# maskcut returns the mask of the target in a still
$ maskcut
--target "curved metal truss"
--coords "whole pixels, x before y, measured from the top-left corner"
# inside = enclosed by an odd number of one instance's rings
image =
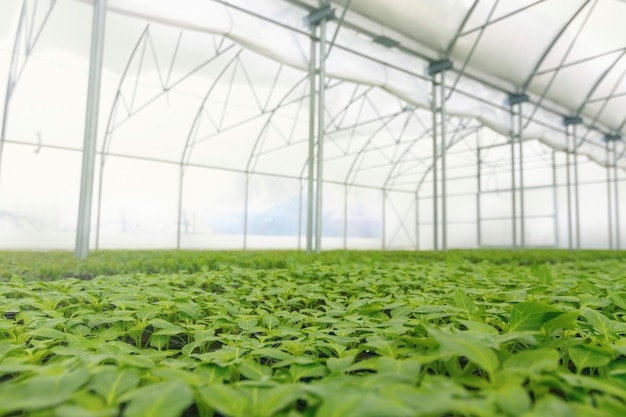
[[[267,205],[273,219],[286,221],[291,247],[321,250],[322,242],[337,238],[328,247],[351,247],[351,239],[362,238],[377,242],[382,250],[399,248],[444,250],[457,246],[558,247],[580,248],[584,235],[582,199],[591,185],[606,185],[608,248],[621,248],[619,189],[626,179],[620,171],[626,150],[620,136],[626,124],[626,116],[611,132],[602,127],[606,109],[626,94],[622,90],[626,73],[626,47],[570,60],[572,50],[600,0],[581,0],[539,55],[525,81],[512,91],[473,72],[473,62],[490,28],[548,1],[540,0],[503,13],[500,0],[490,1],[488,7],[475,0],[462,18],[454,36],[434,55],[394,41],[392,30],[387,38],[366,31],[353,16],[350,1],[337,2],[340,14],[329,1],[317,8],[302,0],[284,0],[302,9],[309,28],[296,28],[218,0],[227,10],[234,9],[308,37],[311,45],[308,69],[263,56],[229,33],[202,33],[146,21],[135,33],[136,38],[115,81],[117,86],[106,108],[107,120],[97,147],[95,229],[95,247],[99,249],[110,213],[106,203],[115,189],[109,166],[121,158],[166,165],[176,171],[175,215],[170,212],[159,228],[175,235],[176,249],[188,248],[192,233],[216,233],[226,228],[208,222],[205,212],[213,200],[198,198],[197,171],[208,185],[214,172],[231,173],[242,201],[241,207],[219,218],[232,221],[242,248],[254,247],[249,238],[258,232],[261,213],[253,201],[263,187],[274,187],[288,194]],[[326,73],[327,60],[333,50],[363,58],[358,51],[340,42],[340,31],[352,31],[371,38],[382,48],[395,49],[428,61],[426,75],[417,68],[399,68],[375,56],[365,58],[427,85],[428,105],[395,93],[391,82],[377,85]],[[57,1],[23,0],[10,64],[0,142],[0,169],[13,94],[27,61]],[[562,71],[600,59],[611,60],[575,109],[564,109],[548,98]],[[511,117],[508,132],[486,128],[489,118],[462,112],[453,106],[456,100],[475,100]],[[467,83],[481,82],[507,99],[500,102],[469,87]],[[168,127],[164,137],[153,147],[149,136],[160,132],[144,123]],[[192,232],[188,223],[197,213],[205,223],[201,232]],[[560,146],[531,130],[539,128],[563,139]],[[606,178],[586,180],[583,173],[605,169]],[[563,125],[555,125],[544,116],[558,113]],[[483,12],[485,20],[477,25],[474,17]],[[494,237],[496,228],[507,230],[502,236]],[[539,84],[545,88],[538,94],[534,92]],[[463,56],[458,45],[465,41]]]

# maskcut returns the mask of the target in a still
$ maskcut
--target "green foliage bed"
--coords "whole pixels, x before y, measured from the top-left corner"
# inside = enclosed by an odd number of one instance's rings
[[[625,416],[626,408],[626,257],[620,252],[460,251],[446,254],[332,252],[310,257],[296,252],[97,252],[87,261],[76,261],[67,253],[0,252],[0,415],[5,416],[127,416],[259,416],[381,417],[406,416]]]

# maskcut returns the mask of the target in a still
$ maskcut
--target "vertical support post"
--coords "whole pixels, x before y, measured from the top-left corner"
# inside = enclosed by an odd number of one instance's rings
[[[383,189],[382,192],[382,240],[381,248],[384,252],[386,249],[386,201],[387,193],[386,189]]]
[[[441,128],[440,132],[441,140],[442,170],[442,250],[447,251],[448,247],[447,236],[448,238],[447,225],[447,179],[446,156],[447,151],[446,136],[446,131],[445,94],[445,71],[441,71],[439,87],[440,89],[439,95],[440,99],[440,110]]]
[[[323,0],[321,8],[312,12],[304,19],[311,31],[311,43],[309,69],[310,85],[309,151],[309,162],[308,166],[309,174],[309,198],[307,214],[307,253],[311,253],[313,249],[313,231],[315,235],[314,244],[316,252],[321,252],[322,229],[324,142],[325,87],[326,87],[325,65],[327,57],[326,36],[326,24],[328,20],[334,18],[334,9],[330,8],[329,0]],[[315,193],[313,183],[314,167],[317,167],[315,186]],[[315,149],[315,139],[317,133],[317,149]],[[319,28],[319,38],[316,36]],[[315,198],[315,206],[312,205]]]
[[[482,245],[481,224],[481,206],[480,202],[482,189],[481,164],[481,149],[480,130],[478,130],[476,135],[477,157],[477,182],[476,205],[476,209],[477,217],[476,221],[477,225],[477,246],[479,249]]]
[[[563,122],[565,126],[566,140],[566,146],[567,150],[566,155],[567,183],[568,222],[568,247],[571,251],[575,247],[578,251],[580,248],[580,217],[579,192],[578,169],[578,161],[576,137],[576,125],[582,123],[582,118],[578,116],[564,117]],[[572,196],[572,158],[573,160],[573,174],[574,178],[573,191]],[[571,208],[573,203],[574,209]],[[574,201],[572,204],[572,197]]]
[[[573,221],[572,216],[571,187],[572,189],[571,180],[571,158],[570,156],[571,152],[570,137],[569,128],[567,128],[567,133],[566,144],[567,148],[566,153],[566,175],[567,197],[568,228],[568,247],[571,251],[573,248],[573,230],[572,223]]]
[[[431,109],[433,118],[433,163],[432,167],[433,173],[433,251],[439,251],[439,190],[437,154],[441,151],[441,203],[442,241],[441,250],[447,251],[447,220],[446,165],[446,124],[445,103],[446,99],[445,92],[445,71],[452,68],[452,62],[446,59],[429,63],[428,72],[431,78],[431,86],[432,94]]]
[[[525,94],[510,94],[509,99],[511,122],[511,179],[512,201],[512,237],[513,249],[517,249],[518,245],[517,230],[518,232],[517,205],[517,196],[516,163],[515,146],[518,145],[519,157],[519,171],[520,185],[519,189],[520,195],[520,247],[525,248],[525,220],[524,197],[523,170],[523,149],[522,140],[523,134],[522,107],[523,103],[528,101],[529,97]]]
[[[317,77],[316,72],[317,62],[316,54],[317,48],[315,34],[315,27],[312,27],[312,33],[310,41],[309,76],[310,85],[309,110],[309,126],[308,161],[307,200],[307,225],[306,248],[307,253],[313,252],[313,240],[314,198],[314,177],[315,155],[315,131],[316,109],[316,87]]]
[[[580,235],[580,215],[579,192],[578,163],[578,158],[576,138],[576,125],[573,125],[572,130],[573,159],[574,161],[574,181],[575,215],[575,225],[576,249],[580,250],[581,246]]]
[[[81,181],[75,253],[76,258],[86,258],[89,251],[89,237],[91,221],[91,213],[97,133],[100,87],[103,58],[106,9],[107,0],[94,0],[90,57],[90,64],[86,110]]]
[[[415,198],[415,222],[416,244],[416,250],[420,250],[420,226],[419,205],[419,195],[416,191]]]
[[[298,219],[298,238],[297,249],[301,251],[302,229],[302,224],[303,196],[303,188],[302,179],[301,177],[299,183],[300,187],[299,198]]]
[[[248,230],[249,208],[249,184],[250,180],[249,177],[249,173],[246,173],[245,176],[244,203],[244,207],[243,242],[243,250],[247,250],[248,236]]]
[[[324,125],[325,103],[325,77],[326,47],[326,19],[322,19],[320,23],[319,62],[319,79],[318,83],[319,87],[318,96],[318,122],[317,161],[316,208],[315,212],[316,218],[316,240],[315,251],[319,253],[322,247],[322,230],[323,208],[323,178],[324,156],[324,140],[325,130]]]
[[[105,160],[106,156],[104,152],[100,155],[100,165],[98,182],[98,189],[96,210],[95,247],[97,251],[100,247],[100,234],[101,224],[102,206],[103,194],[104,172]]]
[[[610,166],[611,168],[610,151],[609,141],[608,138],[605,142],[606,161],[607,179],[606,178],[607,185],[607,189],[608,205],[607,203],[608,211],[608,222],[609,244],[609,249],[614,250],[613,237],[613,219],[612,208],[611,183],[611,173]]]
[[[517,139],[519,150],[519,181],[520,203],[520,234],[521,240],[520,245],[523,250],[526,246],[525,229],[525,199],[524,176],[524,165],[523,142],[522,135],[523,131],[522,118],[522,105],[520,104],[518,108],[518,114],[517,123],[518,121]]]
[[[556,150],[552,149],[552,179],[553,201],[553,206],[554,214],[553,218],[554,224],[554,240],[556,248],[560,248],[560,234],[559,215],[558,200],[557,185],[558,187],[556,164]]]
[[[177,224],[177,244],[176,246],[177,250],[181,250],[181,234],[182,212],[183,189],[184,177],[184,170],[185,168],[183,164],[180,165],[179,178],[178,200],[178,204],[177,211],[178,209]],[[98,215],[99,218],[99,212]]]
[[[348,225],[348,186],[346,183],[344,186],[344,214],[343,247],[345,251],[347,248]]]
[[[614,140],[612,149],[613,157],[613,164],[614,190],[615,212],[616,213],[615,218],[616,225],[615,229],[616,239],[616,249],[621,251],[621,237],[620,216],[619,193],[619,183],[618,179],[617,158],[616,143]]]
[[[511,139],[511,187],[512,221],[512,248],[517,250],[517,208],[516,193],[515,158],[515,144],[512,137]]]
[[[608,209],[609,245],[610,250],[614,250],[616,245],[619,250],[620,248],[620,219],[618,192],[618,173],[617,168],[616,141],[622,139],[621,136],[614,134],[608,134],[604,136],[606,155],[607,183]],[[613,181],[613,185],[614,199],[612,199],[611,181]],[[615,216],[615,231],[613,228],[613,216]],[[613,215],[613,204],[615,204],[615,215]],[[613,168],[613,180],[611,177],[611,168]]]
[[[439,231],[438,224],[439,220],[438,215],[438,162],[437,164],[438,156],[438,148],[437,139],[438,135],[437,122],[438,124],[437,115],[438,110],[437,108],[436,87],[434,77],[432,80],[432,103],[431,110],[432,114],[433,154],[432,170],[433,174],[433,251],[439,251]]]

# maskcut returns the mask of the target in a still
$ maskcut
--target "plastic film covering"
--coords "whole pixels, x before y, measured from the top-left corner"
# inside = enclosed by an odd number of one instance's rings
[[[626,3],[616,0],[454,0],[413,2],[406,0],[332,1],[336,17],[328,23],[326,78],[323,229],[325,248],[429,248],[434,228],[431,221],[435,179],[433,162],[446,152],[451,246],[505,245],[507,233],[480,242],[475,232],[510,228],[512,169],[527,168],[526,186],[546,188],[529,194],[529,222],[546,232],[546,221],[560,225],[554,236],[528,233],[529,243],[542,247],[564,242],[562,220],[554,213],[564,208],[566,173],[564,151],[576,152],[582,179],[588,163],[594,165],[598,182],[614,167],[626,169],[624,140],[610,141],[610,153],[604,140],[626,135],[626,25]],[[109,0],[97,148],[92,247],[154,247],[209,248],[302,247],[306,231],[311,32],[304,19],[321,5],[314,0]],[[3,115],[0,157],[0,234],[0,247],[68,248],[73,244],[89,59],[92,1],[75,0],[5,0],[0,5],[0,85],[6,85],[0,106]],[[431,63],[447,59],[453,64],[445,75],[445,119],[433,125]],[[511,151],[512,121],[510,94],[526,94],[529,100],[520,105],[524,160]],[[581,117],[569,146],[563,117]],[[446,126],[446,141],[433,156],[432,132],[442,130]],[[588,246],[599,247],[605,243],[588,237]]]

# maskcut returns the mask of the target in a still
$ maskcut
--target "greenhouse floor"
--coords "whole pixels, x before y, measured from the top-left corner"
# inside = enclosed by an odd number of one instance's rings
[[[227,416],[232,417],[297,416],[342,417],[443,416],[626,416],[626,252],[533,250],[521,251],[476,250],[444,252],[327,252],[309,256],[301,252],[153,251],[96,251],[85,261],[77,260],[68,252],[0,252],[0,416],[126,417]]]

